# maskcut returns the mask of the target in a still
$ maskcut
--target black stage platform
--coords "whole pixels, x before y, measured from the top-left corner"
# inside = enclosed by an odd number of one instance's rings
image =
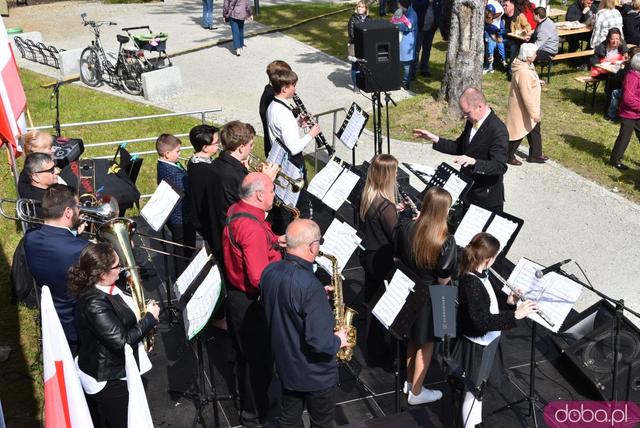
[[[433,361],[426,379],[428,387],[442,390],[445,396],[435,403],[419,406],[408,406],[404,394],[400,395],[400,412],[395,414],[394,372],[393,363],[395,352],[389,351],[386,358],[379,365],[367,364],[362,352],[367,310],[362,304],[363,273],[354,256],[343,273],[346,279],[344,285],[345,303],[359,312],[356,325],[359,338],[354,360],[350,366],[359,374],[359,380],[376,394],[373,398],[346,369],[340,369],[340,382],[337,394],[336,424],[352,427],[452,427],[454,414],[452,394],[439,364]],[[153,420],[156,426],[191,426],[196,412],[193,402],[173,391],[196,391],[197,367],[193,345],[186,340],[182,322],[170,325],[164,320],[158,329],[155,348],[150,355],[154,367],[145,377],[145,386]],[[515,329],[505,332],[502,338],[502,354],[506,377],[500,386],[490,385],[486,391],[483,411],[485,427],[509,427],[532,426],[525,404],[495,415],[491,411],[519,398],[528,390],[530,339],[530,321],[520,321]],[[580,375],[561,355],[551,341],[549,331],[538,327],[537,352],[536,389],[541,399],[548,401],[594,399],[599,398]],[[207,350],[213,369],[213,377],[207,375],[207,381],[212,380],[219,395],[227,395],[235,389],[232,373],[232,352],[228,333],[210,326],[207,330]],[[155,254],[149,258],[141,248],[135,248],[136,257],[142,268],[146,296],[161,301],[162,308],[166,301],[164,287],[157,273],[164,276],[163,257]],[[227,399],[218,402],[220,427],[238,427],[240,423],[234,400]],[[276,377],[270,392],[272,404],[270,420],[274,420],[278,413],[279,385]],[[209,404],[204,411],[206,426],[214,426],[213,404]],[[538,413],[539,426],[545,426],[541,408]],[[144,220],[139,220],[139,227],[146,233]],[[507,262],[508,268],[503,270],[510,271],[513,266]]]

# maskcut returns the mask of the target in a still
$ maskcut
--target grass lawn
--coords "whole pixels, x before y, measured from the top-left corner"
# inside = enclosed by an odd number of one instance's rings
[[[619,130],[619,125],[603,118],[605,98],[601,84],[596,99],[595,111],[591,111],[588,98],[587,103],[583,103],[583,85],[575,81],[573,77],[587,74],[576,70],[566,62],[554,64],[551,83],[543,89],[542,102],[542,123],[544,152],[554,160],[582,175],[608,188],[616,188],[630,200],[640,201],[640,145],[635,141],[631,142],[625,156],[625,161],[632,168],[624,173],[607,165],[610,152]],[[443,136],[454,137],[460,134],[463,125],[462,121],[451,120],[446,113],[446,105],[436,100],[443,74],[447,45],[437,33],[431,53],[431,78],[420,77],[412,83],[412,89],[418,95],[390,107],[391,134],[394,139],[413,140],[411,130],[418,127],[428,129]],[[346,56],[347,24],[352,10],[336,15],[312,21],[290,30],[285,33],[338,58]],[[291,4],[284,6],[262,6],[258,21],[271,25],[287,25],[301,20],[313,14],[320,15],[345,7],[322,3],[316,4]],[[506,118],[507,99],[509,84],[504,73],[497,72],[484,76],[483,89],[490,104],[501,118]],[[370,16],[377,19],[377,4],[370,7]]]
[[[0,243],[2,247],[0,263],[0,326],[0,345],[9,345],[12,349],[9,360],[0,364],[0,396],[7,424],[11,427],[25,427],[40,426],[43,401],[43,385],[34,317],[37,311],[11,303],[10,269],[13,252],[21,236],[15,223],[0,217]],[[166,111],[75,85],[64,85],[60,92],[61,123],[83,122],[94,120],[158,114]],[[201,121],[190,117],[169,118],[62,130],[65,136],[82,138],[85,144],[156,136],[162,133],[187,134],[189,129]],[[56,111],[50,109],[49,104],[50,89],[43,89],[39,85],[49,82],[50,78],[25,70],[20,72],[34,125],[53,123]],[[145,159],[137,184],[141,193],[152,193],[156,187],[156,155],[149,155]],[[15,198],[15,190],[9,168],[0,169],[0,197]],[[86,149],[84,156],[95,156],[115,153],[115,146]],[[130,151],[154,150],[154,141],[127,146]],[[263,153],[262,139],[256,138],[255,153]],[[187,138],[183,138],[183,146],[191,147]],[[18,162],[21,170],[23,157]],[[184,156],[188,157],[190,152],[186,152]]]

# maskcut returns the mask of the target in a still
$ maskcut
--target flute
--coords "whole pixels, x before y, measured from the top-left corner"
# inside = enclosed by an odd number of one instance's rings
[[[523,302],[527,300],[515,287],[506,280],[497,272],[492,268],[490,266],[489,270],[502,284],[509,288],[518,299]],[[547,323],[552,327],[555,325],[547,315],[538,308],[537,314]]]

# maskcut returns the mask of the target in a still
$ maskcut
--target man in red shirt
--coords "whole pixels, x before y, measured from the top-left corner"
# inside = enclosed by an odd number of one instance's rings
[[[258,299],[260,293],[258,287],[263,270],[272,262],[282,259],[279,249],[285,242],[284,236],[279,237],[273,233],[270,226],[265,220],[267,213],[272,207],[275,194],[274,184],[269,177],[261,173],[250,173],[244,178],[240,187],[239,201],[230,206],[222,238],[223,258],[228,280],[226,305],[228,322],[234,347],[236,351],[236,375],[238,379],[242,422],[244,426],[259,427],[266,424],[266,417],[269,406],[267,392],[271,379],[273,363],[269,346],[267,324],[262,304]]]

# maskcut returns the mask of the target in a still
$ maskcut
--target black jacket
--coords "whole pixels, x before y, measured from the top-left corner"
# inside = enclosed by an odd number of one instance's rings
[[[501,311],[497,314],[490,314],[490,297],[485,288],[481,280],[473,274],[468,273],[461,276],[459,280],[458,291],[458,300],[459,304],[458,313],[458,328],[460,332],[468,337],[480,337],[491,331],[500,331],[509,329],[515,326],[515,310],[507,310]]]
[[[90,375],[98,381],[119,379],[126,376],[124,346],[128,343],[133,349],[137,360],[136,346],[152,329],[158,323],[151,313],[147,313],[138,323],[134,314],[129,307],[119,295],[109,295],[97,289],[92,288],[79,297],[76,303],[75,315],[80,344],[78,352],[78,363],[82,371]]]
[[[640,45],[640,12],[634,11],[630,5],[625,5],[622,12],[623,20],[623,25],[625,41],[628,43],[636,45]]]
[[[503,176],[507,170],[508,131],[503,123],[492,110],[477,132],[470,144],[469,137],[472,126],[470,121],[466,122],[464,130],[457,140],[451,140],[441,137],[438,142],[433,144],[434,149],[441,152],[456,155],[466,155],[476,159],[476,165],[462,167],[460,172],[474,180],[473,186],[467,194],[465,200],[469,204],[474,204],[484,208],[494,208],[503,204],[504,198]]]
[[[584,23],[590,19],[594,17],[598,10],[598,5],[594,2],[590,8],[590,10],[585,14],[582,13],[583,9],[584,9],[581,4],[581,0],[576,0],[567,10],[565,21],[579,21],[580,23]]]
[[[349,18],[348,25],[348,43],[352,45],[355,41],[355,37],[354,28],[356,24],[365,22],[369,20],[368,15],[360,15],[355,13]]]
[[[273,100],[275,96],[275,92],[273,88],[270,84],[267,84],[264,89],[260,99],[259,106],[259,113],[263,127],[264,143],[264,148],[265,158],[268,157],[270,151],[272,146],[269,134],[268,124],[267,117],[267,110],[270,104]]]
[[[595,66],[595,65],[600,63],[604,57],[605,59],[607,47],[606,49],[607,42],[605,41],[594,48],[594,55],[590,58],[590,62],[591,66]],[[624,39],[621,39],[618,48],[618,52],[622,55],[628,52],[628,48],[626,43]]]
[[[216,184],[213,172],[214,167],[214,163],[198,162],[194,162],[192,157],[188,164],[187,172],[188,180],[190,205],[192,216],[193,226],[203,238],[211,248],[213,241],[212,230],[216,221],[215,212],[216,208],[213,196],[213,188]]]

